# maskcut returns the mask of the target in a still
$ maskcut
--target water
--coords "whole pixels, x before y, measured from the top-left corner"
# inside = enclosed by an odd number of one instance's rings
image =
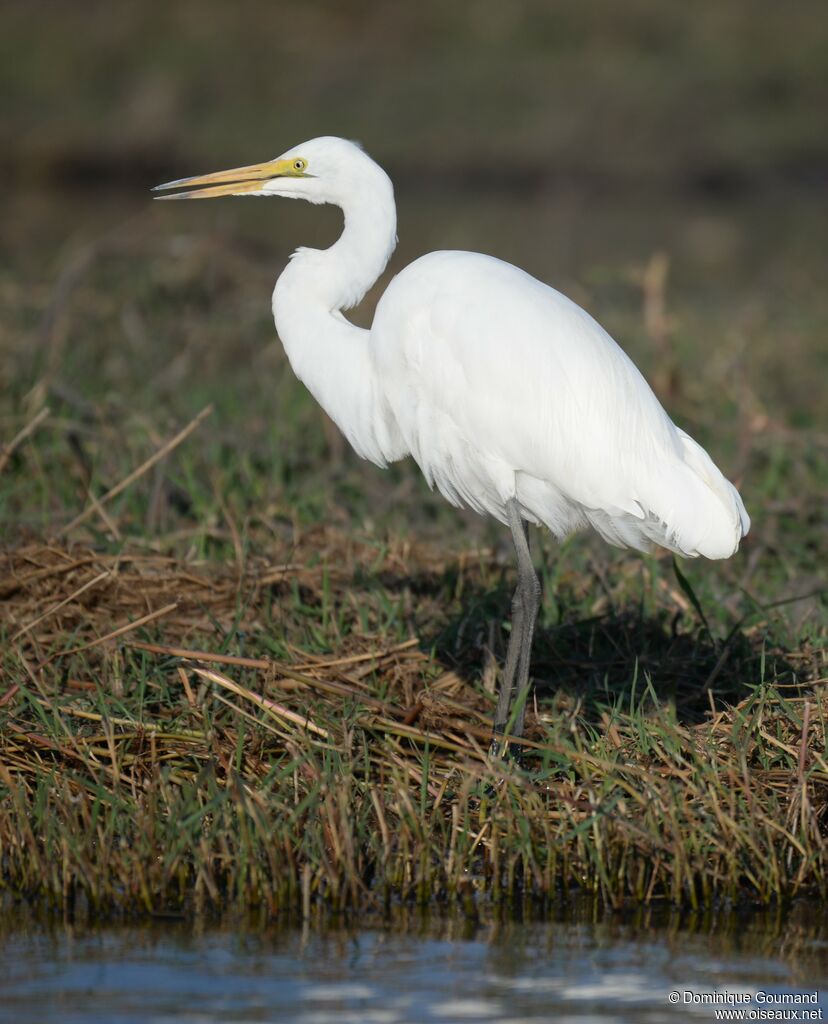
[[[145,926],[82,928],[8,917],[0,932],[0,1022],[86,1024],[293,1022],[300,1024],[419,1024],[434,1022],[663,1022],[716,1020],[713,997],[718,1009],[747,1011],[744,1019],[828,1019],[828,926],[824,907],[804,902],[785,917],[768,913],[688,918],[650,912],[627,916],[603,916],[582,905],[547,922],[476,923],[402,916],[393,923],[294,929],[274,925],[201,928],[185,922],[154,922]],[[759,1018],[756,1010],[800,1015]],[[790,1003],[794,993],[817,1002]],[[758,991],[767,993],[748,1003],[740,1002]]]

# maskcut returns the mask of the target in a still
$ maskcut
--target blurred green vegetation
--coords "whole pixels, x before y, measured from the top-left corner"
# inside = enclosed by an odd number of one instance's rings
[[[493,177],[523,174],[528,166],[551,178],[573,174],[599,179],[636,178],[640,183],[689,182],[696,175],[732,175],[735,183],[825,176],[828,142],[820,128],[828,99],[824,62],[828,29],[824,6],[815,0],[782,4],[761,0],[685,5],[636,0],[620,5],[609,0],[423,1],[417,4],[286,0],[276,2],[191,0],[106,3],[98,0],[58,6],[41,0],[6,0],[0,55],[0,86],[8,108],[1,136],[5,162],[26,167],[62,154],[74,159],[226,160],[230,152],[258,158],[285,149],[285,142],[327,133],[359,137],[384,160],[436,180],[466,164]]]
[[[149,202],[148,186],[176,175],[262,159],[321,131],[359,137],[398,183],[401,245],[380,285],[354,315],[363,324],[389,276],[424,250],[457,247],[494,252],[563,289],[598,317],[644,369],[675,419],[706,444],[731,477],[742,480],[758,550],[801,554],[768,577],[811,575],[822,538],[827,433],[828,301],[823,283],[828,224],[825,212],[828,17],[822,4],[805,0],[786,5],[748,0],[694,6],[601,0],[400,4],[189,0],[59,5],[12,0],[4,5],[0,52],[0,171],[4,184],[0,198],[0,431],[8,439],[47,404],[52,416],[13,456],[0,480],[0,510],[11,535],[55,530],[95,493],[118,481],[171,430],[212,400],[218,412],[171,462],[167,489],[145,478],[120,499],[137,536],[222,518],[217,496],[244,520],[264,510],[442,532],[451,542],[498,535],[472,516],[457,515],[429,494],[408,463],[383,475],[350,453],[290,372],[273,329],[268,302],[273,280],[296,244],[325,245],[338,231],[339,213],[298,204],[239,201],[160,207]]]
[[[382,474],[350,452],[289,370],[272,325],[268,298],[279,269],[296,244],[326,245],[339,231],[339,212],[297,204],[232,200],[170,207],[151,203],[148,186],[177,175],[263,159],[321,131],[359,137],[398,183],[401,244],[380,284],[354,316],[364,324],[390,275],[425,250],[456,247],[491,251],[556,285],[594,313],[642,367],[670,411],[741,485],[755,524],[745,553],[730,565],[705,567],[713,589],[756,581],[768,600],[812,578],[825,554],[827,298],[823,282],[828,220],[824,215],[828,139],[823,129],[828,83],[823,64],[828,20],[820,3],[735,2],[694,6],[634,2],[401,4],[193,1],[59,5],[13,0],[4,6],[0,51],[0,172],[6,185],[0,194],[0,436],[8,440],[46,405],[51,416],[15,451],[0,479],[0,510],[8,538],[52,532],[131,469],[209,401],[217,412],[158,474],[140,480],[114,503],[122,535],[153,543],[225,520],[228,508],[244,524],[263,515],[437,534],[453,547],[500,537],[499,530],[430,496],[410,461]]]

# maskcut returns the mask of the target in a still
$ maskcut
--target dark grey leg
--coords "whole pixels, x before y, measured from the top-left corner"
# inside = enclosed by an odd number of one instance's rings
[[[521,648],[521,643],[524,626],[524,607],[519,585],[512,599],[511,627],[506,657],[501,675],[497,705],[493,730],[496,739],[505,732],[514,693]]]
[[[518,584],[512,603],[512,627],[495,716],[492,754],[503,755],[498,738],[506,732],[510,716],[516,707],[515,717],[510,733],[517,736],[523,735],[525,705],[529,688],[529,673],[533,632],[540,603],[540,584],[531,559],[528,537],[528,524],[521,518],[517,502],[512,498],[507,504],[508,520],[517,556],[518,568]]]

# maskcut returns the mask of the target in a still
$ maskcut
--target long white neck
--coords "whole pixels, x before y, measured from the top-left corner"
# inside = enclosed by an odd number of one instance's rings
[[[368,332],[353,325],[340,313],[359,302],[384,269],[396,245],[396,211],[391,181],[378,166],[363,189],[354,189],[346,200],[336,200],[344,212],[344,230],[338,241],[327,250],[299,248],[277,282],[273,294],[273,312],[278,333],[295,374],[307,387],[360,455],[380,465],[403,454],[396,426],[388,411],[369,355]]]
[[[396,245],[396,210],[390,181],[386,178],[387,188],[369,195],[355,195],[343,204],[344,228],[342,235],[330,248],[323,250],[300,248],[292,256],[289,264],[277,282],[274,294],[274,314],[278,321],[283,306],[290,306],[292,293],[311,299],[329,312],[350,308],[358,304],[383,271]]]

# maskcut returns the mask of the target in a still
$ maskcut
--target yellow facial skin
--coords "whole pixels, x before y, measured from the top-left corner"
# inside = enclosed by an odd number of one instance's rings
[[[259,191],[265,182],[277,177],[312,177],[307,172],[308,162],[303,157],[295,157],[280,159],[176,180],[156,186],[154,191],[158,191],[190,186],[198,186],[182,192],[156,197],[157,199],[170,200],[211,198]]]

